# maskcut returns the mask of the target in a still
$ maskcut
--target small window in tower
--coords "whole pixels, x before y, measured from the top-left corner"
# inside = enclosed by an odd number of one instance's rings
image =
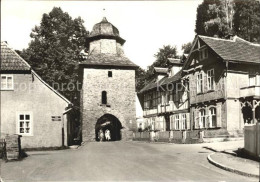
[[[106,91],[102,91],[102,104],[107,104],[107,92]]]
[[[112,71],[108,71],[108,77],[112,77]]]

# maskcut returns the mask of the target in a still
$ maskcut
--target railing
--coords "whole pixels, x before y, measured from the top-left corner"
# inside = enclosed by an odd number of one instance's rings
[[[143,112],[143,116],[145,116],[157,114],[157,109],[150,109],[148,110],[144,110]]]
[[[240,97],[244,97],[255,96],[260,96],[260,86],[248,86],[250,87],[245,87],[240,89]]]
[[[152,109],[146,110],[143,112],[143,116],[147,116],[156,114],[160,114],[164,113],[171,112],[179,110],[187,109],[188,107],[188,100],[187,100],[183,103],[179,104],[179,107],[176,107],[175,103],[172,101],[171,100],[168,104],[164,105],[166,104],[159,104],[157,107],[157,109]]]

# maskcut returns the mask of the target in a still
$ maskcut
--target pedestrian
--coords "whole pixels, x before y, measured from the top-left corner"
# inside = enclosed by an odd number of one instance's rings
[[[104,134],[102,130],[103,129],[100,129],[99,134],[99,138],[100,142],[102,142],[104,138]]]
[[[110,141],[111,140],[110,131],[108,128],[105,132],[105,137],[107,141]]]

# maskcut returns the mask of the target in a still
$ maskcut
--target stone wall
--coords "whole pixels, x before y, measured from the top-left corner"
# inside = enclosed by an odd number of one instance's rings
[[[127,140],[132,139],[132,131],[136,131],[136,125],[135,90],[135,71],[133,70],[106,69],[101,69],[85,68],[83,77],[82,98],[82,109],[83,113],[82,118],[82,135],[83,141],[95,141],[95,127],[97,120],[105,114],[111,114],[115,116],[121,123],[123,127],[121,131],[122,135],[122,140]],[[102,91],[107,91],[107,105],[101,105],[101,97]],[[108,77],[108,71],[112,71],[112,77]]]

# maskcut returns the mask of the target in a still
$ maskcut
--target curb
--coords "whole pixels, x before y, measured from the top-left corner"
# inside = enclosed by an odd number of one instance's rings
[[[212,157],[210,156],[215,154],[215,152],[210,154],[207,157],[207,158],[209,162],[210,163],[216,166],[217,167],[218,167],[227,171],[231,172],[245,176],[259,178],[259,175],[249,173],[238,170],[227,166],[221,164],[215,161],[211,158]]]

